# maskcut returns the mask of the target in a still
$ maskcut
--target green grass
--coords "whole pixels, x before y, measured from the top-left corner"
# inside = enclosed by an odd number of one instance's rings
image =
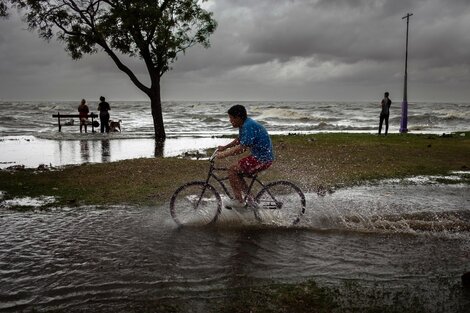
[[[274,136],[273,140],[277,159],[269,171],[263,176],[263,180],[286,179],[296,182],[306,191],[314,191],[320,188],[355,185],[369,180],[418,175],[433,175],[444,174],[454,170],[470,170],[470,132],[464,137],[457,135],[446,137],[431,135],[392,134],[386,137],[367,134],[331,134]],[[108,163],[71,166],[54,171],[23,170],[17,171],[0,171],[0,190],[7,192],[5,198],[23,197],[56,196],[59,205],[107,205],[124,204],[148,206],[167,202],[176,188],[186,181],[205,179],[209,162],[174,158],[137,159]],[[225,165],[235,162],[233,158],[219,162]]]

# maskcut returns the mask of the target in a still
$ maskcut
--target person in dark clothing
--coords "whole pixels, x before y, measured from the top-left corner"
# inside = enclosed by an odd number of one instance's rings
[[[110,128],[109,127],[109,122],[110,116],[108,111],[111,109],[109,103],[105,101],[105,97],[101,96],[100,98],[100,102],[98,106],[98,110],[100,113],[100,130],[102,134],[106,129],[106,133],[109,133]]]
[[[84,125],[85,133],[87,133],[87,126],[89,109],[87,105],[86,104],[86,100],[84,99],[82,99],[80,104],[78,108],[80,123],[80,133],[82,133],[82,129]]]
[[[392,102],[389,98],[389,92],[384,92],[384,97],[381,102],[381,109],[379,125],[379,129],[378,133],[380,136],[381,132],[383,123],[385,120],[385,135],[387,135],[389,126],[389,110],[392,103]]]

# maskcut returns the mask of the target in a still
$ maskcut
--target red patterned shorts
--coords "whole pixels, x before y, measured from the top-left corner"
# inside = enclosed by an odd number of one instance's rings
[[[268,168],[272,165],[272,161],[271,161],[264,163],[259,161],[253,156],[248,156],[239,160],[238,164],[241,170],[241,174],[246,174],[251,175],[267,169]]]

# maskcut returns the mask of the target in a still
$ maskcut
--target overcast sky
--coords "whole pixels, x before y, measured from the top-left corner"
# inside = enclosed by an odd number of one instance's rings
[[[470,102],[470,6],[468,0],[212,0],[206,5],[214,14],[219,26],[211,41],[212,46],[208,49],[193,47],[173,65],[173,70],[162,77],[162,100],[294,100],[373,101],[379,99],[385,91],[390,91],[392,99],[399,102],[403,96],[406,22],[401,18],[411,11],[414,15],[410,19],[408,82],[408,101],[427,101]],[[140,92],[103,52],[73,62],[61,44],[53,40],[49,43],[39,39],[36,33],[29,32],[13,10],[9,19],[0,21],[0,100],[75,100],[83,98],[93,100],[104,94],[109,100],[147,100],[146,96]],[[131,60],[131,67],[144,72],[139,60]]]

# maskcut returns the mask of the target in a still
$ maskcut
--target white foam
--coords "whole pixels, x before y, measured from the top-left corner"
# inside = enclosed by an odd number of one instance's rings
[[[42,197],[34,198],[29,197],[17,198],[11,199],[3,201],[2,205],[7,208],[16,207],[39,207],[54,203],[56,201],[55,197],[51,196],[40,196]]]

